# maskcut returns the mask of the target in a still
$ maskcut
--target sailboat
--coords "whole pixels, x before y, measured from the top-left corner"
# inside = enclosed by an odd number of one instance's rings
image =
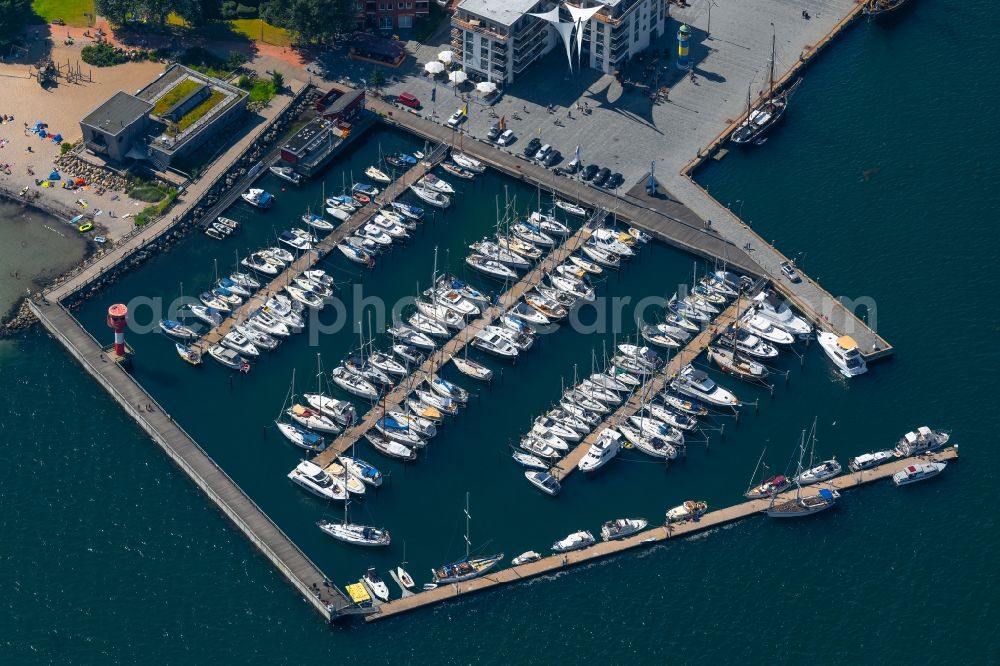
[[[805,432],[803,431],[800,441],[798,462],[796,474],[793,479],[796,489],[794,498],[779,500],[777,493],[772,496],[767,512],[769,517],[780,518],[795,518],[814,514],[833,507],[840,496],[839,492],[833,489],[821,488],[816,494],[802,495],[802,486],[799,480],[804,472],[802,464],[805,451]],[[814,439],[815,427],[812,435]]]
[[[787,108],[790,90],[785,90],[776,94],[774,88],[774,78],[776,35],[772,32],[772,48],[770,62],[769,90],[768,95],[757,107],[751,109],[750,92],[748,87],[747,110],[747,117],[734,131],[730,137],[731,141],[739,145],[762,143],[764,135],[781,119]]]
[[[353,545],[366,546],[386,546],[390,545],[391,538],[388,530],[348,522],[348,509],[350,502],[344,501],[344,518],[342,524],[323,520],[317,521],[317,526],[323,531],[334,538]]]
[[[191,340],[199,338],[197,332],[185,325],[184,319],[183,310],[179,308],[179,315],[180,321],[165,319],[160,320],[159,326],[164,333],[181,340]],[[181,308],[183,305],[183,284],[180,285],[180,298]]]
[[[815,418],[810,436],[810,444],[809,467],[796,476],[795,481],[801,485],[808,485],[825,481],[840,474],[842,470],[841,464],[834,458],[821,462],[817,464],[815,460],[816,428],[816,421]]]
[[[750,499],[762,499],[771,497],[787,489],[791,486],[791,482],[786,476],[780,475],[770,476],[766,478],[768,470],[768,466],[764,461],[764,457],[766,453],[766,446],[759,459],[751,480],[751,485],[743,495]],[[754,485],[754,479],[756,479],[758,470],[761,471],[760,482]]]
[[[295,423],[286,422],[281,420],[281,415],[286,413],[286,406],[290,401],[294,406],[294,392],[295,370],[293,369],[291,382],[289,390],[275,423],[282,435],[295,445],[306,450],[317,452],[321,451],[326,447],[324,438]]]
[[[492,568],[503,559],[504,554],[500,553],[485,557],[471,558],[470,553],[469,525],[471,518],[469,511],[469,495],[467,491],[465,512],[466,524],[465,536],[466,552],[465,557],[457,561],[432,570],[432,576],[434,584],[456,583],[472,579],[482,575]]]

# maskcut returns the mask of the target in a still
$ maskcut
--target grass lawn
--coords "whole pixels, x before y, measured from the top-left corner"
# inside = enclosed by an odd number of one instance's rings
[[[89,20],[84,13],[94,14],[94,0],[33,0],[32,7],[35,12],[47,22],[62,18],[69,26],[89,26]]]
[[[204,84],[191,78],[188,78],[181,81],[172,89],[159,98],[155,104],[153,110],[154,115],[163,115],[184,98],[192,93]]]
[[[293,40],[292,34],[285,29],[273,26],[258,19],[237,19],[228,22],[234,31],[245,36],[249,39],[262,41],[265,43],[285,47],[290,46]],[[261,37],[263,33],[263,40]]]

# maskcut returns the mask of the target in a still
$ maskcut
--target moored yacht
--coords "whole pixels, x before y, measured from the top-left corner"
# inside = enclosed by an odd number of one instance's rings
[[[740,402],[734,394],[714,382],[704,371],[696,369],[690,364],[683,368],[679,376],[672,381],[670,385],[674,390],[691,397],[696,398],[712,405],[738,407]]]
[[[908,466],[893,475],[892,480],[894,485],[899,486],[906,485],[928,479],[938,475],[946,468],[947,463],[943,461],[933,461],[931,462],[919,463]]]
[[[825,353],[836,366],[842,375],[850,378],[867,372],[867,366],[858,349],[856,341],[848,335],[841,336],[825,331],[820,331],[817,336],[818,342]]]
[[[321,499],[343,501],[347,499],[348,494],[344,486],[336,481],[319,466],[309,461],[301,461],[287,476],[292,482]]]
[[[578,462],[577,467],[581,472],[593,472],[603,466],[619,452],[621,447],[621,433],[607,428],[589,448],[584,457]]]
[[[603,541],[607,541],[623,539],[633,535],[646,528],[648,521],[640,518],[622,518],[604,522],[601,529],[601,536]]]
[[[932,430],[926,426],[921,426],[917,430],[906,433],[899,441],[894,450],[895,454],[901,457],[911,456],[945,447],[950,439],[950,433],[940,430]]]

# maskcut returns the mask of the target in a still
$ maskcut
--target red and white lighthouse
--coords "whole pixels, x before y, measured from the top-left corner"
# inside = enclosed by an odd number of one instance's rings
[[[108,326],[114,331],[114,353],[117,358],[125,358],[126,354],[126,348],[124,336],[124,332],[127,325],[126,317],[128,310],[124,304],[115,304],[108,308],[107,322]]]

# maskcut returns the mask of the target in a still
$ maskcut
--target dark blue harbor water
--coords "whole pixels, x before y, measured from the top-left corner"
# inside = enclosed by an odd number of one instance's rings
[[[357,578],[368,565],[386,569],[404,559],[420,581],[429,567],[461,555],[464,493],[472,492],[472,542],[484,552],[539,550],[568,533],[620,515],[661,519],[664,509],[694,497],[719,507],[738,501],[764,445],[774,465],[783,467],[801,432],[817,417],[820,452],[840,458],[885,446],[919,424],[949,428],[965,453],[939,480],[899,491],[886,483],[846,494],[837,510],[798,525],[773,524],[762,518],[367,627],[326,630],[309,608],[51,339],[37,331],[0,344],[2,511],[0,583],[4,605],[0,645],[12,663],[99,663],[236,661],[287,663],[336,658],[353,662],[538,663],[555,659],[620,662],[983,661],[997,618],[991,553],[1000,540],[990,502],[998,420],[990,410],[998,321],[991,306],[996,168],[984,112],[997,102],[997,87],[975,84],[972,71],[939,76],[912,64],[935,62],[944,38],[970,62],[985,62],[995,30],[976,17],[979,2],[942,12],[920,2],[888,26],[858,23],[809,69],[784,125],[758,151],[733,154],[699,174],[700,181],[755,225],[835,294],[876,300],[879,331],[896,346],[897,354],[852,383],[838,377],[815,346],[781,362],[790,379],[769,393],[731,380],[721,380],[760,408],[714,424],[726,427],[668,469],[626,452],[592,479],[573,476],[555,501],[537,494],[506,458],[506,448],[559,393],[561,378],[590,371],[591,355],[616,338],[561,329],[511,366],[487,361],[504,375],[441,431],[419,463],[404,468],[359,445],[359,452],[392,476],[377,494],[351,506],[356,519],[388,526],[395,542],[386,552],[357,552],[324,536],[313,523],[339,514],[291,486],[284,477],[299,456],[272,428],[295,368],[300,391],[311,385],[318,351],[329,369],[357,342],[354,326],[321,337],[315,347],[300,335],[233,381],[218,365],[189,369],[160,334],[131,335],[137,378],[320,566],[341,585]],[[323,265],[344,283],[360,280],[364,293],[394,301],[429,283],[436,246],[439,266],[461,272],[465,245],[488,232],[505,186],[523,212],[537,196],[534,190],[489,174],[466,186],[455,205],[367,273],[335,256]],[[269,176],[262,183],[279,194],[275,208],[260,216],[239,205],[232,211],[245,228],[223,244],[195,237],[108,289],[76,314],[99,337],[106,305],[140,296],[173,299],[181,281],[188,296],[211,283],[216,259],[221,272],[320,201],[319,184],[284,193]],[[598,288],[606,296],[665,296],[692,275],[689,256],[655,245]],[[325,191],[339,191],[342,171],[360,173],[379,152],[406,145],[407,138],[381,132],[330,170]],[[622,328],[626,336],[635,328],[627,305]],[[357,299],[348,285],[343,292],[348,313]]]

